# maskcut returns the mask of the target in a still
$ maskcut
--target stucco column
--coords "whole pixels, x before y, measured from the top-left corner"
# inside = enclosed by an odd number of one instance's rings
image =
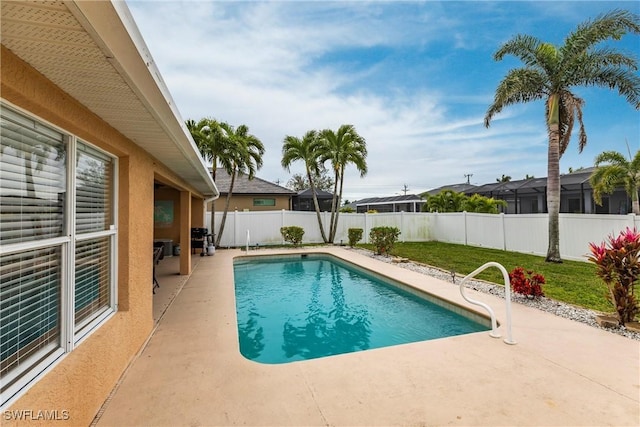
[[[190,245],[191,219],[191,193],[188,191],[180,191],[180,244],[181,248],[180,257],[180,275],[187,275],[191,273],[191,252],[189,249]]]

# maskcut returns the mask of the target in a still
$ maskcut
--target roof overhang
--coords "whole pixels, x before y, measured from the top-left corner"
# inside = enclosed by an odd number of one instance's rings
[[[219,193],[206,165],[196,146],[124,1],[61,1],[31,2],[2,0],[1,5],[1,40],[3,45],[134,143],[147,152],[198,191],[208,197],[218,197]]]

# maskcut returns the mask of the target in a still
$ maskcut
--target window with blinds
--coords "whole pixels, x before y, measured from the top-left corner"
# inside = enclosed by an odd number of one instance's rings
[[[72,351],[79,342],[115,311],[115,252],[117,232],[115,225],[115,158],[70,135],[7,107],[3,102],[0,108],[0,406],[4,406],[62,354]]]
[[[76,243],[75,284],[75,319],[76,331],[80,330],[94,315],[98,315],[109,308],[110,302],[110,238],[105,237]]]
[[[113,159],[83,143],[78,143],[77,149],[76,186],[76,233],[84,233],[108,230],[110,224],[113,224],[112,212],[113,170]]]
[[[60,247],[55,247],[2,256],[0,263],[0,326],[0,373],[4,381],[6,375],[33,361],[35,355],[42,351],[49,352],[60,347],[60,300],[61,280]]]
[[[32,120],[3,108],[0,112],[1,161],[0,176],[1,183],[0,188],[0,241],[2,245],[62,236],[64,232],[64,215],[66,176],[66,164],[67,153],[62,134],[39,124]]]

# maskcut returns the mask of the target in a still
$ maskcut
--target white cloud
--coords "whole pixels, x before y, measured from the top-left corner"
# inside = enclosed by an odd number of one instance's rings
[[[468,70],[442,70],[445,58],[458,48],[467,51],[488,44],[495,48],[505,36],[487,28],[480,31],[468,19],[470,12],[455,16],[445,13],[442,2],[410,3],[411,8],[390,8],[388,2],[332,2],[134,2],[128,4],[184,118],[212,117],[237,125],[244,124],[267,146],[263,168],[257,173],[261,178],[285,184],[290,175],[280,167],[281,145],[285,135],[301,136],[309,129],[337,128],[344,123],[351,123],[367,141],[369,173],[365,179],[360,178],[354,168],[347,169],[345,197],[349,199],[398,193],[406,183],[413,192],[464,181],[464,174],[473,173],[472,183],[492,182],[504,173],[518,179],[527,174],[546,176],[546,134],[539,105],[512,106],[495,117],[489,130],[483,124],[484,112],[493,99],[493,91],[505,64],[495,66],[496,76],[484,77],[486,82],[466,82],[478,91],[458,88]],[[414,49],[421,58],[415,69],[398,70],[394,79],[382,79],[373,86],[359,86],[360,81],[373,78],[389,65],[385,57],[369,67],[354,68],[346,59],[353,60],[346,52],[374,47]],[[510,18],[494,3],[478,6],[493,12],[486,17],[500,23]],[[435,72],[450,72],[452,77],[436,87],[431,83]],[[332,55],[346,58],[337,64],[323,60]],[[402,78],[422,72],[408,84]],[[290,174],[302,172],[302,165],[293,166]],[[461,3],[457,7],[466,10],[471,3]],[[437,46],[436,54],[428,49],[433,45]]]

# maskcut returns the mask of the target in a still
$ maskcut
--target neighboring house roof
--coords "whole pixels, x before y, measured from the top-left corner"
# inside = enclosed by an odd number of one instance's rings
[[[356,206],[368,205],[383,204],[396,203],[407,202],[420,201],[424,201],[420,196],[416,195],[404,195],[400,196],[380,197],[367,198],[363,199],[353,202]]]
[[[7,48],[138,146],[158,160],[204,195],[218,195],[218,191],[198,150],[170,94],[125,2],[121,1],[77,1],[27,2],[2,2],[2,45]]]
[[[448,189],[467,194],[494,195],[519,192],[517,194],[528,193],[538,193],[543,192],[547,185],[547,177],[541,178],[533,178],[513,181],[501,182],[494,182],[476,186],[469,184],[460,184],[446,185],[426,192],[426,194],[431,195],[437,194],[441,191]],[[560,182],[563,189],[570,189],[575,190],[581,187],[590,188],[589,179],[595,169],[595,167],[584,168],[570,173],[560,175]]]
[[[477,187],[471,184],[465,183],[461,183],[459,184],[455,184],[447,185],[437,188],[428,191],[422,194],[430,195],[434,195],[439,193],[445,190],[451,190],[457,192],[467,192],[472,190]]]
[[[232,195],[251,194],[261,194],[294,196],[296,192],[254,176],[252,180],[248,180],[248,175],[243,174],[237,176],[235,180]],[[221,194],[228,194],[231,180],[230,174],[229,176],[224,169],[219,168],[216,171],[216,184]]]
[[[297,197],[304,198],[312,198],[313,196],[311,189],[307,189],[299,191],[298,190]],[[317,197],[322,198],[332,198],[334,194],[320,189],[316,189],[316,193]]]

